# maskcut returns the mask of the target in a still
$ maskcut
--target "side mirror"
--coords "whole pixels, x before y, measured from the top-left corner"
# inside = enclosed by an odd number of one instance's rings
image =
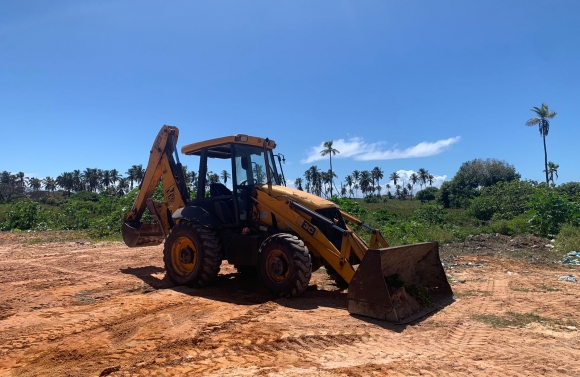
[[[247,170],[248,170],[249,166],[248,156],[242,156],[241,159],[241,163],[242,169]]]

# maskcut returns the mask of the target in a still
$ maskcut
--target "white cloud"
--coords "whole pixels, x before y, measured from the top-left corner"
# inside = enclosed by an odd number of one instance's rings
[[[347,140],[343,139],[334,140],[333,147],[341,153],[332,156],[335,158],[353,158],[358,161],[385,160],[424,157],[433,156],[441,153],[450,146],[460,140],[460,136],[432,142],[422,142],[416,145],[402,150],[397,148],[383,150],[382,148],[386,143],[382,141],[371,143],[366,143],[363,138],[357,137],[351,138]],[[324,142],[318,146],[312,147],[307,151],[307,157],[301,160],[301,163],[306,164],[321,160],[326,160],[328,157],[320,155],[320,151],[324,149]]]

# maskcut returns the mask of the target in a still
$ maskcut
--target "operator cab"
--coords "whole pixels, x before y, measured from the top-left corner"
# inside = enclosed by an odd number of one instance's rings
[[[196,199],[192,200],[189,204],[202,207],[220,221],[222,227],[233,227],[244,226],[251,220],[252,206],[251,194],[254,188],[265,185],[283,185],[283,177],[279,174],[275,164],[273,150],[277,144],[272,140],[244,135],[235,135],[182,146],[182,154],[200,156],[200,162],[196,192]],[[217,174],[208,174],[208,162],[213,159],[230,160],[231,166],[231,181],[221,183]],[[209,196],[205,195],[209,188]]]

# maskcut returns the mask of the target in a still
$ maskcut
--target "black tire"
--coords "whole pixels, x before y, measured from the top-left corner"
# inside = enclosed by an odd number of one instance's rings
[[[325,268],[330,279],[334,280],[336,286],[340,289],[345,289],[349,287],[349,285],[338,273],[334,268],[327,264]]]
[[[211,283],[217,275],[220,269],[221,261],[221,248],[218,236],[215,231],[194,223],[186,221],[183,221],[174,226],[165,242],[164,249],[164,261],[166,273],[171,281],[176,285],[182,285],[203,287]]]
[[[308,286],[312,272],[311,258],[307,248],[304,243],[297,237],[290,234],[275,234],[266,239],[262,244],[259,251],[259,266],[258,271],[262,282],[268,290],[278,297],[290,297],[298,295],[304,291]]]

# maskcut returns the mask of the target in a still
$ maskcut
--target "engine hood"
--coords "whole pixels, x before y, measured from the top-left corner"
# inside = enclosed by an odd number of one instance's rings
[[[319,209],[332,208],[340,208],[332,202],[309,193],[295,189],[283,186],[276,186],[272,185],[272,197],[282,196],[286,196],[290,198],[300,204],[314,211]],[[260,187],[264,192],[268,192],[268,185],[264,185]]]

